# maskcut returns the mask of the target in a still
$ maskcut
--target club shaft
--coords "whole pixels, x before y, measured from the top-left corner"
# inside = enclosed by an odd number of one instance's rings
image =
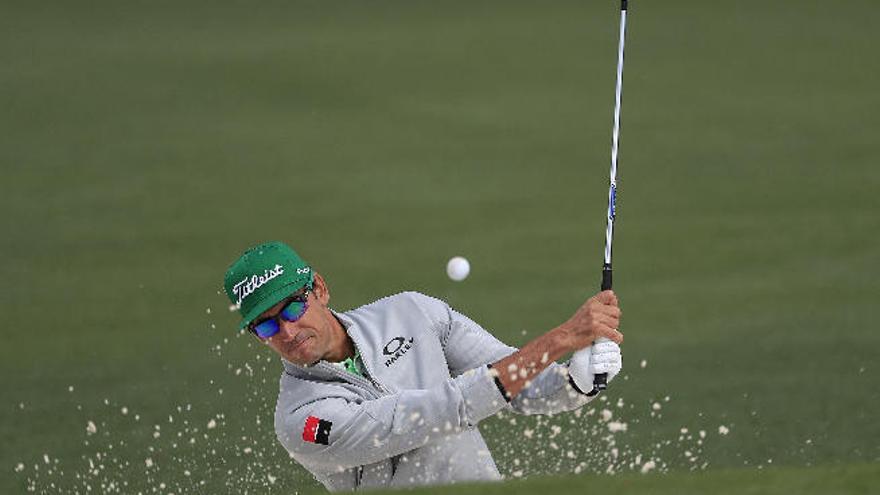
[[[621,8],[617,68],[611,156],[610,175],[608,198],[607,220],[604,259],[602,274],[601,290],[612,290],[612,248],[614,225],[616,214],[617,173],[619,149],[621,102],[622,102],[622,86],[626,25],[627,11],[627,0],[621,0]],[[601,373],[594,376],[594,387],[598,390],[605,390],[607,386],[607,374]]]
[[[612,258],[613,229],[616,211],[616,199],[617,173],[619,149],[621,105],[622,99],[622,84],[624,57],[626,18],[626,0],[622,4],[620,27],[620,34],[618,50],[617,70],[612,138],[609,191],[608,198],[607,224],[605,246],[604,263],[610,267]]]

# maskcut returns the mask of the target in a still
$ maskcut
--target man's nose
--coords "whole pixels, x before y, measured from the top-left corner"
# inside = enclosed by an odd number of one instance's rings
[[[279,333],[284,335],[288,337],[291,337],[297,333],[298,327],[297,322],[288,321],[282,318],[279,318]]]

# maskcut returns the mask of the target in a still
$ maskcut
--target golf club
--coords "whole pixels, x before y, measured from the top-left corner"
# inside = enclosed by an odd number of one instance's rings
[[[610,182],[608,196],[607,221],[603,267],[602,272],[601,290],[610,290],[612,286],[612,247],[614,223],[616,212],[616,202],[618,154],[619,146],[620,117],[624,55],[625,36],[627,12],[627,0],[621,0],[621,10],[616,85],[612,140],[610,175]],[[607,373],[595,374],[594,381],[594,387],[598,390],[605,390],[607,386]]]

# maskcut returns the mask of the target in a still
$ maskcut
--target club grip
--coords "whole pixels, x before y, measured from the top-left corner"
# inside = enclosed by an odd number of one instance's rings
[[[602,274],[601,289],[603,291],[612,289],[612,268],[610,263],[605,263],[607,264],[603,264]]]
[[[603,266],[602,273],[601,290],[603,291],[612,289],[612,268],[610,263],[605,263]],[[607,373],[601,373],[594,376],[594,390],[603,391],[607,389]]]
[[[602,373],[594,375],[594,380],[593,387],[594,385],[594,390],[603,391],[607,389],[607,373]]]

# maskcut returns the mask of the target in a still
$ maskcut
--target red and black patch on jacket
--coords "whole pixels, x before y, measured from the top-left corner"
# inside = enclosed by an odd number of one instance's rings
[[[310,416],[306,419],[302,435],[303,440],[307,442],[325,445],[329,445],[329,436],[332,426],[332,422],[314,416]]]

